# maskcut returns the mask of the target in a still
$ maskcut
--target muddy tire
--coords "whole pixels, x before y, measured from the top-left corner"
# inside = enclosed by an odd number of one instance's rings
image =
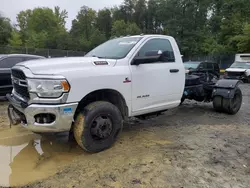
[[[223,99],[223,110],[224,112],[229,114],[232,115],[236,114],[240,109],[242,104],[242,94],[241,90],[237,87],[235,91],[234,96],[232,99]]]
[[[118,108],[111,103],[102,101],[92,103],[87,106],[78,114],[73,126],[73,131],[75,139],[78,145],[86,151],[91,153],[95,153],[100,152],[111,147],[115,142],[121,131],[123,126],[123,121],[122,116]]]
[[[213,100],[213,108],[214,108],[216,112],[222,112],[223,110],[223,97],[219,96],[215,96]]]

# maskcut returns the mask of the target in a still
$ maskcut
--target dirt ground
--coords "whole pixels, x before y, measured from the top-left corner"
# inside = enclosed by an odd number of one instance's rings
[[[191,188],[195,187],[242,188],[250,187],[250,85],[242,85],[242,89],[244,96],[242,108],[238,114],[234,116],[227,115],[214,112],[211,104],[196,103],[187,101],[180,107],[170,111],[159,117],[144,121],[133,121],[125,126],[120,138],[112,148],[101,153],[91,154],[84,153],[75,143],[68,143],[65,135],[61,135],[56,138],[50,135],[42,137],[30,133],[19,126],[9,129],[5,111],[6,103],[0,106],[2,117],[0,121],[0,152],[3,167],[0,168],[0,185],[11,186],[38,187],[82,187],[86,188],[97,187],[122,187],[126,188],[137,187]],[[11,146],[13,150],[10,157],[9,151]]]

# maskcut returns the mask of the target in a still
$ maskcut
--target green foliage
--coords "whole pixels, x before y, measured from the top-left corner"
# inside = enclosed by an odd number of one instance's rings
[[[28,10],[22,11],[17,15],[17,20],[19,32],[20,37],[22,41],[22,45],[27,47],[44,48],[51,48],[53,49],[61,47],[65,47],[64,40],[62,39],[67,38],[68,33],[66,32],[65,25],[66,21],[64,20],[67,18],[67,14],[66,10],[60,11],[60,7],[55,7],[54,10],[47,8],[36,8],[32,10]]]
[[[129,23],[127,24],[126,33],[129,35],[136,35],[141,34],[141,29],[134,23]]]
[[[99,11],[97,15],[96,22],[96,26],[99,31],[105,34],[105,36],[107,39],[110,38],[111,35],[112,23],[111,11],[109,9],[105,8],[105,9]]]
[[[79,12],[75,20],[72,21],[72,27],[70,31],[71,38],[73,38],[75,43],[73,45],[72,43],[73,49],[88,51],[92,49],[92,48],[98,45],[106,40],[107,39],[105,38],[110,36],[111,18],[111,12],[105,9],[100,12],[99,11],[98,17],[96,11],[86,6],[83,6]]]
[[[118,20],[113,23],[112,32],[111,31],[112,35],[112,36],[116,36],[116,37],[129,35],[133,35],[140,34],[141,32],[140,28],[134,23],[125,23],[125,21],[123,20]]]
[[[20,36],[19,32],[18,32],[15,30],[13,30],[11,34],[11,37],[8,41],[10,46],[16,47],[20,47],[22,44],[21,36]]]
[[[142,33],[149,34],[164,34],[173,36],[177,41],[183,55],[187,57],[191,56],[226,53],[230,52],[234,53],[241,52],[250,52],[250,25],[250,0],[142,0],[125,0],[119,6],[115,6],[111,8],[106,8],[96,11],[86,6],[81,7],[76,17],[72,22],[72,26],[68,32],[65,27],[67,15],[67,11],[54,6],[54,9],[44,7],[21,11],[17,16],[17,31],[13,31],[9,21],[5,18],[0,17],[0,28],[4,28],[4,32],[0,32],[0,40],[1,44],[8,44],[18,46],[25,46],[41,48],[54,48],[76,50],[88,51],[111,37],[116,36],[134,35]]]
[[[248,52],[249,54],[250,50],[250,24],[245,24],[243,29],[243,33],[234,37],[233,39],[236,43],[236,45],[238,49],[238,51],[244,53],[244,52]]]
[[[11,23],[10,25],[10,20],[4,17],[3,18],[0,14],[0,45],[4,45],[8,44],[8,40],[11,38],[12,28]]]
[[[116,37],[120,36],[124,36],[127,35],[126,28],[127,30],[127,25],[124,20],[117,20],[119,21],[115,21],[113,24],[112,29],[112,36],[118,36]]]

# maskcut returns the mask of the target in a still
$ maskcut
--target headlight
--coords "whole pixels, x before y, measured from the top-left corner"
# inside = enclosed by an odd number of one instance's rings
[[[65,80],[47,80],[41,79],[43,80],[35,79],[28,79],[28,86],[29,92],[34,93],[35,93],[40,97],[56,98],[61,96],[64,93],[69,91],[70,90],[70,86],[68,82]]]

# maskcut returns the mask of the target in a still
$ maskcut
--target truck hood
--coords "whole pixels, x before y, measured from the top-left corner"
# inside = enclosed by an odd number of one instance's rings
[[[237,68],[229,68],[224,71],[231,72],[244,72],[249,69]]]
[[[18,65],[16,66],[22,66],[27,68],[30,69],[33,74],[46,75],[50,75],[59,74],[66,71],[83,69],[87,69],[95,67],[97,68],[100,67],[114,66],[116,62],[116,60],[112,59],[100,59],[96,57],[65,57],[61,58],[57,58],[43,59],[32,60],[16,64]],[[109,64],[102,64],[96,65],[95,62],[106,62]]]
[[[229,68],[225,70],[226,72],[237,73],[245,73],[246,76],[250,76],[250,69],[236,68]]]

